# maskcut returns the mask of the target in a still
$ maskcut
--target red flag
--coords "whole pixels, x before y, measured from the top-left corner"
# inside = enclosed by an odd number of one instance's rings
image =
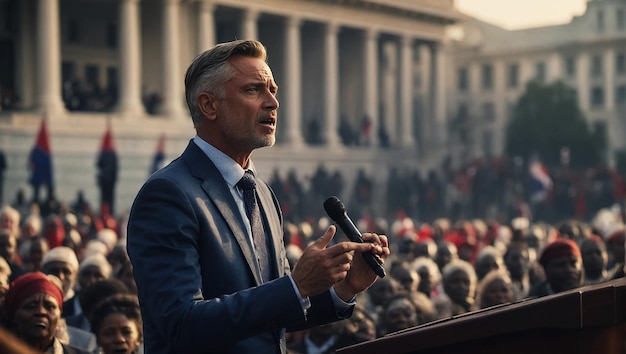
[[[103,138],[97,160],[96,165],[98,169],[97,181],[101,192],[101,210],[108,210],[112,215],[114,212],[114,187],[116,183],[118,175],[118,158],[114,147],[111,127],[109,123],[107,123],[107,129]]]
[[[48,133],[46,123],[47,119],[44,115],[35,143],[35,145],[31,151],[29,158],[29,167],[32,172],[30,183],[32,186],[37,187],[43,184],[51,187],[53,184],[52,159]]]
[[[107,129],[103,138],[100,149],[102,151],[114,151],[115,149],[113,141],[112,133],[110,124],[107,124]]]

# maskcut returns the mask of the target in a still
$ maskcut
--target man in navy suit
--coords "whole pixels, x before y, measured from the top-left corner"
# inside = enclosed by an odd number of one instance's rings
[[[265,48],[260,42],[243,40],[221,44],[199,55],[188,68],[185,79],[186,99],[197,134],[180,157],[150,177],[138,193],[129,217],[127,249],[132,262],[142,311],[146,353],[286,353],[284,331],[302,329],[351,317],[356,295],[375,283],[376,275],[358,254],[371,250],[383,259],[389,255],[387,237],[370,233],[363,234],[366,243],[343,242],[328,247],[336,229],[332,225],[326,233],[305,249],[295,268],[290,273],[283,243],[282,218],[277,200],[267,184],[257,179],[257,194],[265,231],[269,236],[266,248],[272,276],[264,281],[257,256],[241,190],[237,184],[245,173],[256,173],[250,157],[254,149],[274,145],[278,103],[276,95],[278,89],[266,60]]]

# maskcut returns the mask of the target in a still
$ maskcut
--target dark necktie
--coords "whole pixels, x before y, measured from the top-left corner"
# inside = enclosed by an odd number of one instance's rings
[[[255,251],[261,271],[263,283],[270,280],[271,273],[265,232],[262,221],[259,207],[257,201],[256,184],[254,176],[251,171],[247,171],[237,184],[237,185],[243,192],[244,202],[247,216],[250,222],[251,229],[254,242]]]

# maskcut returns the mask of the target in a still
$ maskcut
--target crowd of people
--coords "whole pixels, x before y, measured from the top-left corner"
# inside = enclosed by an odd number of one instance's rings
[[[385,265],[388,274],[363,293],[351,318],[287,335],[288,347],[292,353],[332,353],[336,348],[373,339],[410,327],[492,306],[555,293],[624,276],[624,226],[620,214],[610,209],[601,209],[590,222],[572,221],[555,224],[531,221],[524,217],[516,217],[508,225],[485,219],[454,220],[439,218],[429,223],[423,223],[402,214],[390,219],[363,214],[355,221],[360,230],[389,235],[391,254]],[[3,330],[38,350],[54,347],[70,346],[91,353],[138,352],[142,350],[142,322],[131,265],[126,250],[126,215],[111,216],[105,206],[95,213],[83,198],[70,206],[62,202],[43,208],[34,202],[26,209],[21,205],[5,205],[0,212],[0,288],[4,301],[2,320]],[[305,246],[331,222],[326,216],[285,219],[284,241],[291,268],[295,266]]]

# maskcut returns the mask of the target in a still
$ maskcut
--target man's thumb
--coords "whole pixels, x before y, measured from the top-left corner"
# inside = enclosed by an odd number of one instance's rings
[[[336,232],[336,228],[334,225],[330,225],[330,226],[327,230],[320,238],[315,241],[315,244],[321,249],[322,249],[326,248],[334,236]]]

